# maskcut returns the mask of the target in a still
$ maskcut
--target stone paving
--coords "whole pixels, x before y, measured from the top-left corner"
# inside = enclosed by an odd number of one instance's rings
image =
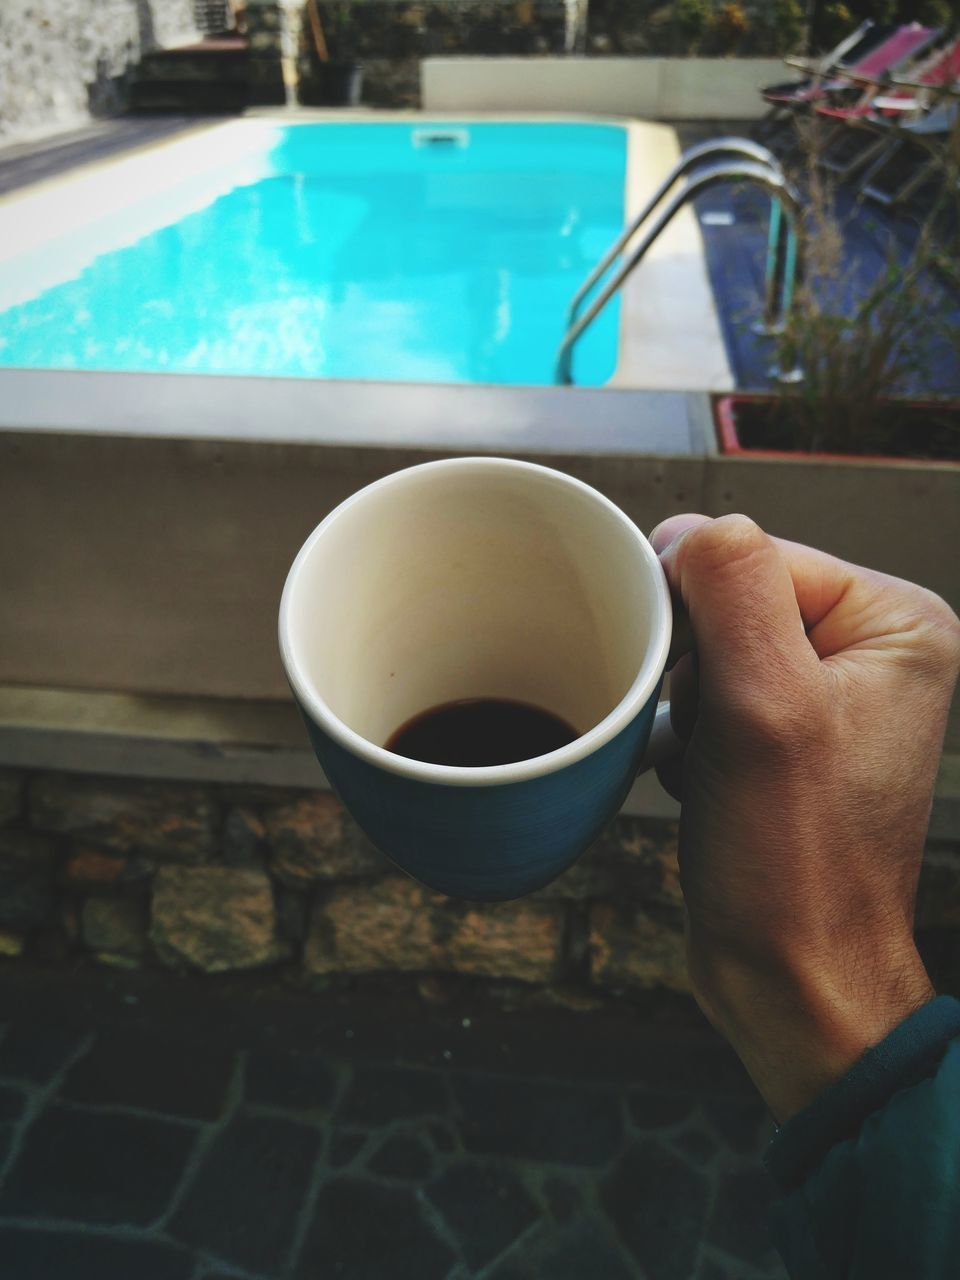
[[[664,1023],[630,1009],[606,1015],[530,1010],[508,1014],[468,995],[437,1010],[404,990],[271,994],[245,985],[207,987],[144,975],[33,973],[21,967],[0,973],[0,1252],[4,1280],[324,1280],[333,1276],[354,1280],[748,1280],[784,1275],[762,1225],[768,1188],[758,1160],[771,1126],[735,1058],[704,1026],[685,1017]]]

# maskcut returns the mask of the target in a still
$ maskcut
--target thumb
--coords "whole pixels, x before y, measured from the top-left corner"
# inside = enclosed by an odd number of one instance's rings
[[[742,704],[743,700],[777,702],[789,684],[809,681],[819,664],[816,654],[808,642],[788,561],[775,541],[745,515],[730,515],[688,526],[659,552],[672,592],[688,614],[698,658],[701,701]],[[663,542],[658,529],[653,537],[655,545]]]

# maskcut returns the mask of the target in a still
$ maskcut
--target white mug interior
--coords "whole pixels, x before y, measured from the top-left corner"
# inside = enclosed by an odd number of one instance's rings
[[[633,690],[638,709],[662,672],[670,631],[669,600],[657,558],[635,525],[613,504],[591,488],[552,469],[503,459],[470,458],[427,464],[396,473],[360,491],[335,510],[310,536],[290,571],[281,608],[281,649],[294,689],[327,730],[336,733],[337,724],[380,749],[400,725],[429,708],[460,699],[491,698],[519,700],[554,712],[583,736],[603,722]]]

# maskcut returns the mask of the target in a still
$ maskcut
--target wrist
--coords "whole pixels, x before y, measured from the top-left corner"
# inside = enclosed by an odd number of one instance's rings
[[[785,965],[775,961],[761,968],[738,959],[710,957],[708,981],[694,981],[694,992],[706,1016],[733,1046],[778,1123],[783,1123],[849,1071],[859,1058],[935,994],[911,938],[907,944],[874,965],[859,967],[855,981],[824,966]],[[704,965],[691,959],[691,973],[703,975]]]

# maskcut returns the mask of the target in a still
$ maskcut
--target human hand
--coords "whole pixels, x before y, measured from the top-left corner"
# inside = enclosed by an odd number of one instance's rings
[[[744,516],[706,517],[686,514],[663,521],[652,535],[683,622],[670,686],[674,727],[686,744],[684,755],[660,770],[661,782],[681,800],[680,875],[688,915],[687,952],[692,987],[703,1011],[737,1051],[777,1119],[781,1122],[814,1098],[933,993],[912,938],[916,886],[950,699],[960,664],[960,622],[941,599],[923,588],[769,536]]]

